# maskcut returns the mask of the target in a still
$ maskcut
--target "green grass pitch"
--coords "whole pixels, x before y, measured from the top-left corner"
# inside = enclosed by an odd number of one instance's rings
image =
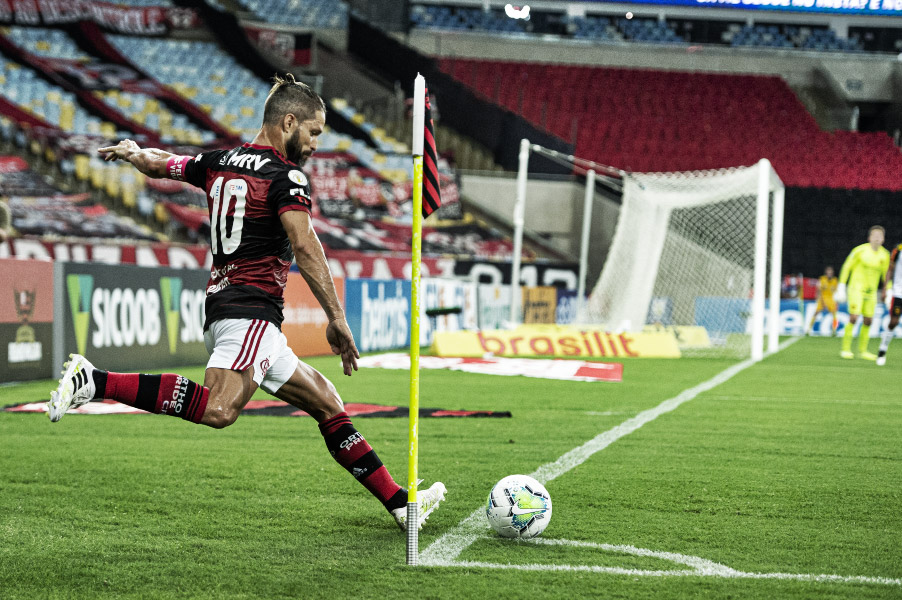
[[[838,339],[804,339],[623,437],[547,484],[555,509],[542,540],[561,542],[553,545],[493,538],[486,524],[455,560],[481,564],[557,566],[555,571],[471,566],[405,566],[405,539],[388,514],[328,455],[313,419],[246,416],[221,432],[158,416],[69,416],[52,425],[44,415],[0,413],[0,598],[476,598],[529,596],[547,598],[902,598],[902,346],[883,369],[861,360],[841,361]],[[733,360],[626,360],[623,384],[583,383],[422,371],[422,406],[512,411],[512,419],[425,419],[421,421],[420,472],[427,484],[441,479],[449,495],[421,532],[420,548],[424,550],[482,506],[493,483],[509,473],[531,473],[596,436],[724,371]],[[408,377],[404,371],[361,370],[351,378],[341,377],[337,358],[309,361],[335,381],[346,402],[406,403]],[[358,418],[354,421],[400,483],[406,479],[406,420]],[[654,554],[630,553],[610,546],[680,554],[748,573],[883,578],[882,582],[842,579],[826,581],[710,576]],[[0,387],[0,405],[43,399],[53,381]],[[200,381],[202,368],[181,369],[181,373]],[[588,567],[624,570],[593,573]]]

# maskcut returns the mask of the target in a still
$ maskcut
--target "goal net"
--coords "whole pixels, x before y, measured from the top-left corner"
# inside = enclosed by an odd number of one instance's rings
[[[783,186],[767,160],[755,165],[708,172],[668,173],[624,173],[622,178],[623,194],[620,215],[602,272],[578,317],[580,323],[602,325],[611,330],[641,331],[650,327],[672,327],[684,353],[710,353],[761,358],[764,346],[766,295],[776,299],[769,310],[771,349],[776,349],[779,303],[780,249],[782,245]]]
[[[512,269],[512,298],[519,297],[519,262],[530,153],[538,154],[586,177],[580,249],[579,299],[584,297],[590,255],[606,254],[597,282],[586,300],[581,301],[575,323],[620,332],[637,332],[664,327],[672,329],[684,354],[763,358],[765,333],[769,352],[778,348],[783,222],[784,186],[766,158],[752,166],[700,172],[631,173],[562,153],[522,140],[514,217],[514,251]],[[606,236],[591,225],[596,182],[623,195],[613,236]],[[518,323],[519,303],[511,302],[511,323]]]

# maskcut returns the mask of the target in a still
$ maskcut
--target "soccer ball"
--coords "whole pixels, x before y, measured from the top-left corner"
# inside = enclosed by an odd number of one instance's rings
[[[488,497],[486,515],[491,526],[501,537],[528,539],[540,535],[548,525],[553,510],[550,496],[544,486],[533,478],[523,475],[510,475],[500,480],[492,489]]]

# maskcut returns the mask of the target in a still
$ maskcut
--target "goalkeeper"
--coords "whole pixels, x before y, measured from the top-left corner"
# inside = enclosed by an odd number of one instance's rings
[[[877,356],[867,351],[870,327],[877,301],[879,284],[885,279],[890,260],[890,254],[882,245],[885,239],[885,229],[879,225],[869,228],[868,243],[855,247],[844,262],[839,277],[839,284],[834,298],[840,303],[848,297],[848,309],[851,320],[845,329],[842,344],[841,358],[854,359],[851,347],[854,328],[859,316],[864,318],[859,334],[859,349],[860,357],[867,360],[876,360]]]

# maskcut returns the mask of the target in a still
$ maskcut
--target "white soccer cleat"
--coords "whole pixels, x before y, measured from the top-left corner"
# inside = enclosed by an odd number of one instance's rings
[[[91,401],[94,397],[96,390],[93,378],[93,365],[83,356],[76,354],[69,354],[70,360],[64,364],[65,370],[56,390],[52,391],[48,406],[48,415],[52,423],[59,421],[70,408],[77,407]]]
[[[429,516],[445,498],[446,488],[444,484],[440,482],[436,482],[429,488],[425,490],[421,490],[417,492],[418,513],[418,529],[422,529],[423,525]],[[406,531],[407,527],[407,506],[390,511],[402,531]]]
[[[885,355],[883,356],[879,356],[876,360],[876,365],[879,366],[885,366],[886,362],[886,357]]]

